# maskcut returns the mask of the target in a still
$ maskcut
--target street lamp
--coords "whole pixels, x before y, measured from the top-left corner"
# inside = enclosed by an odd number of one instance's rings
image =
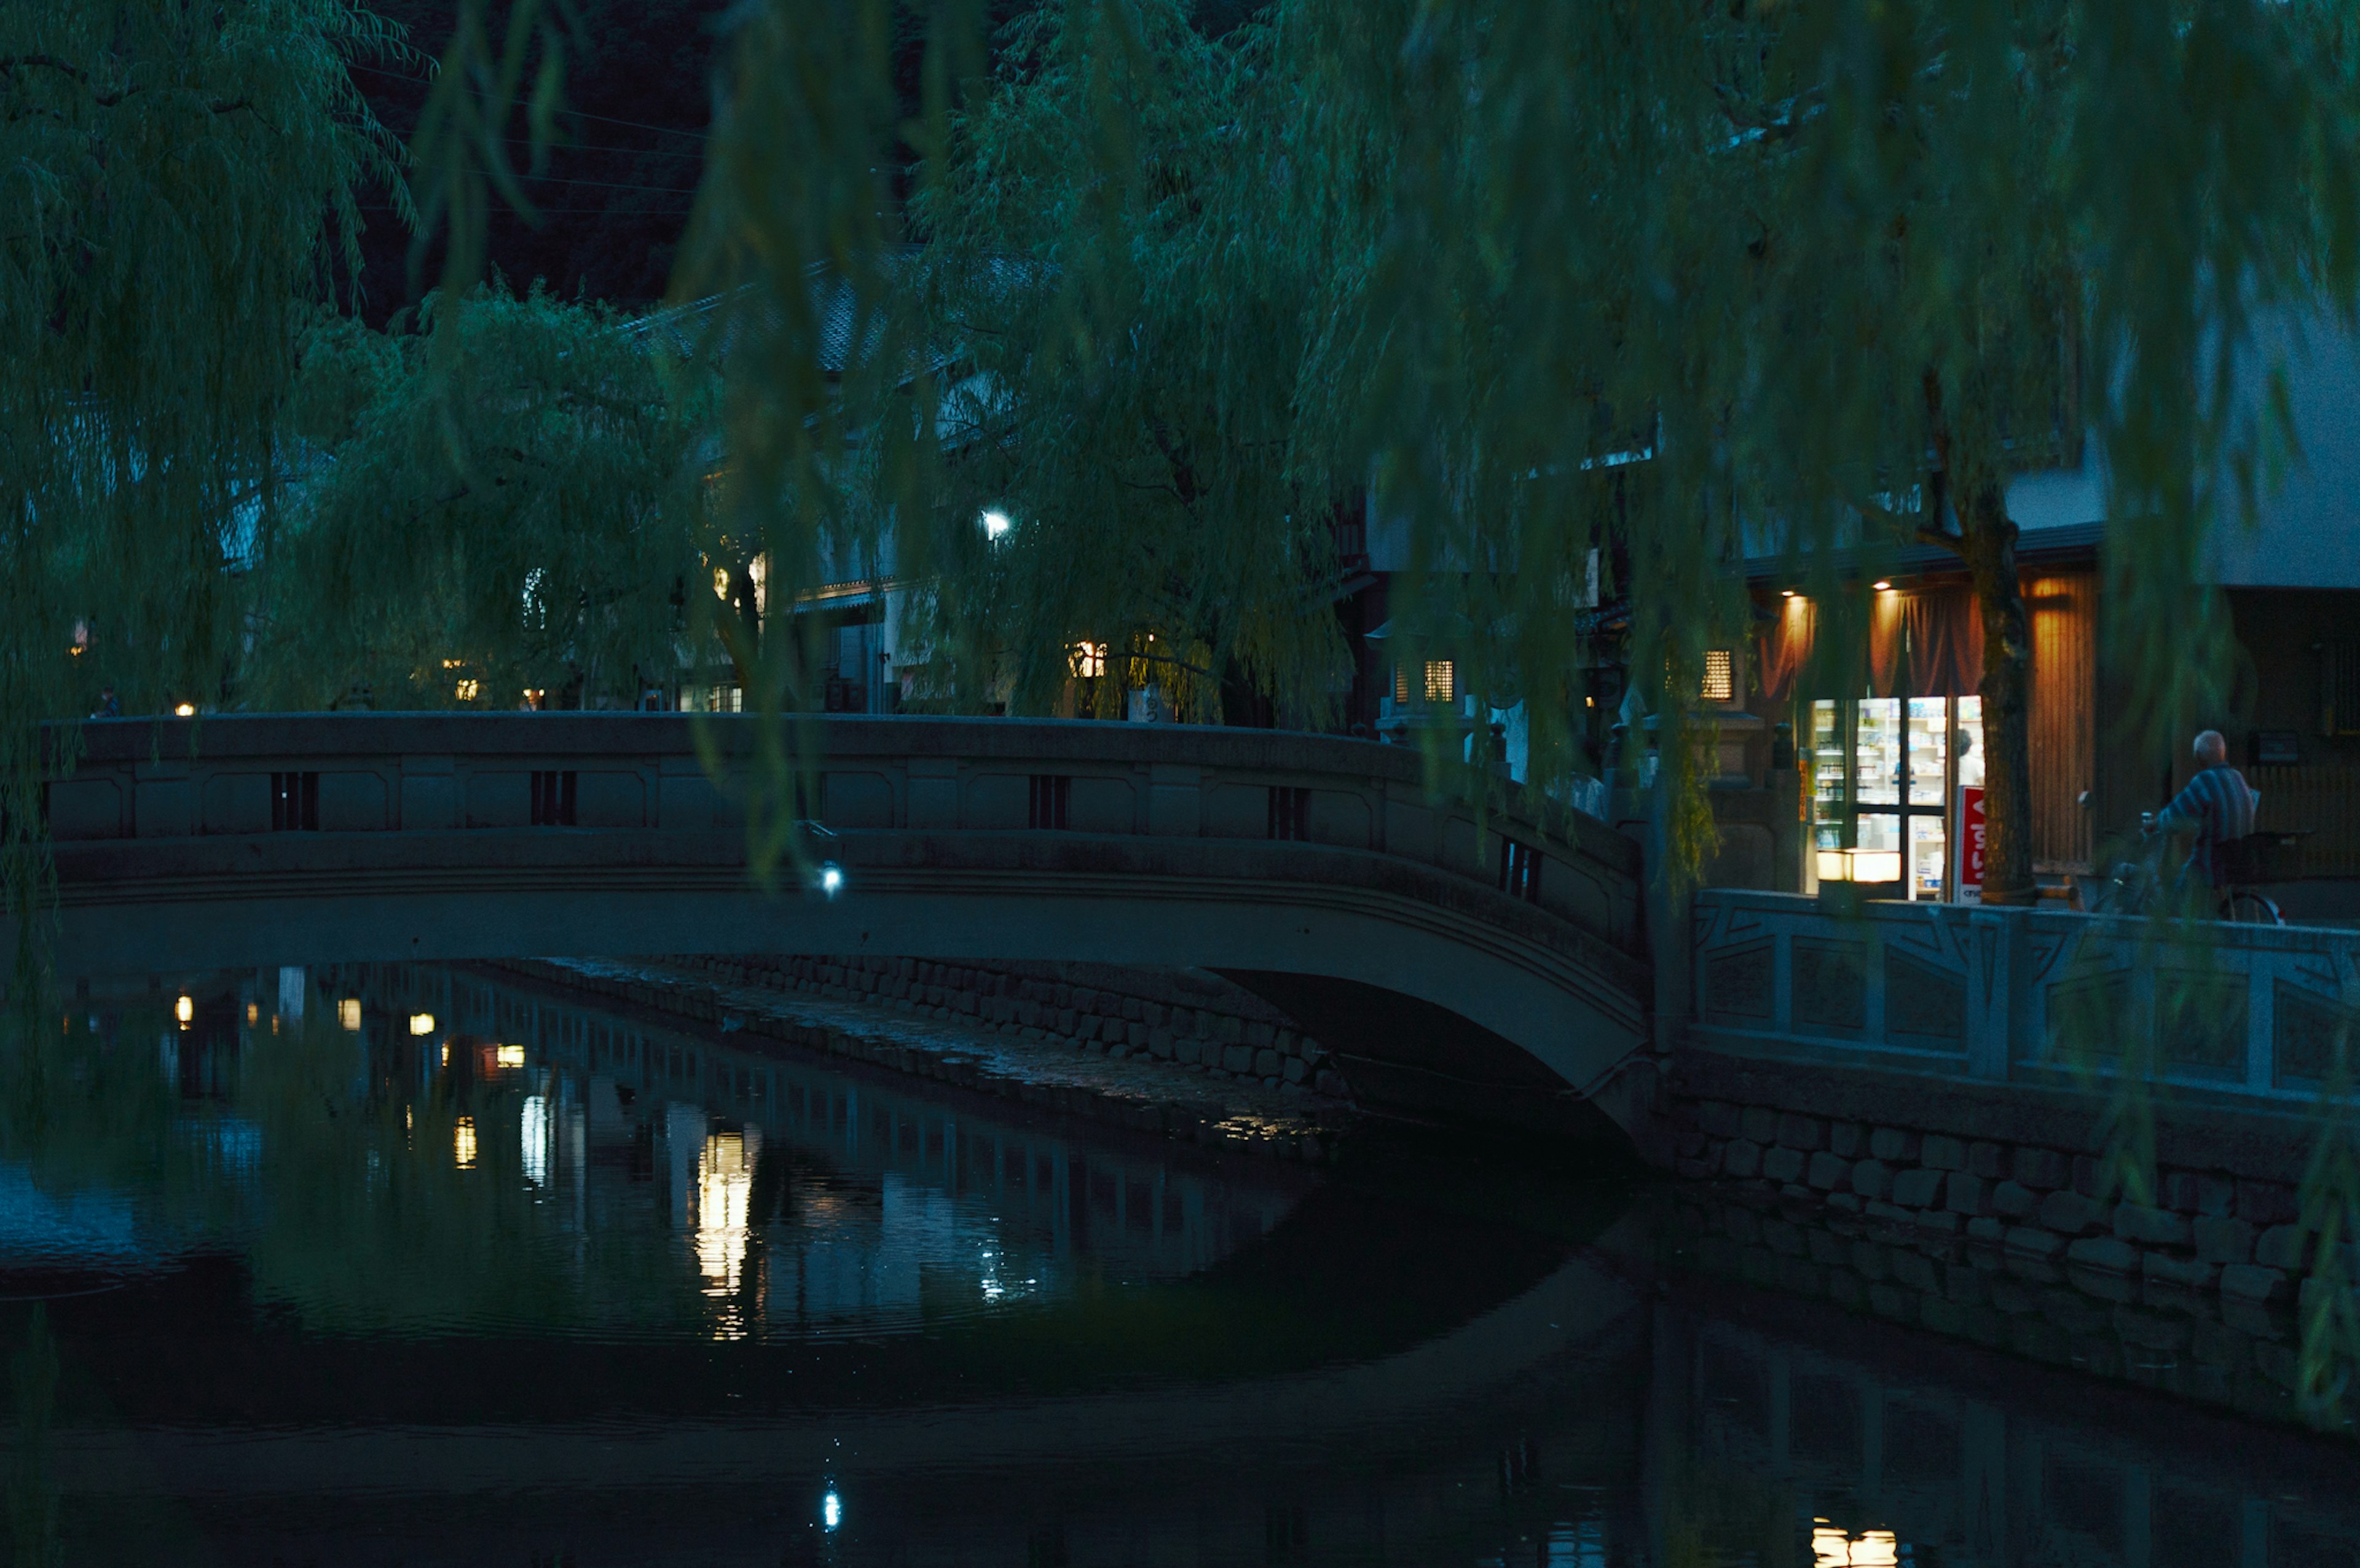
[[[1822,883],[1834,882],[1863,884],[1895,883],[1902,880],[1901,855],[1898,851],[1850,848],[1822,848],[1817,851],[1819,878]]]
[[[1005,511],[994,508],[983,511],[978,520],[988,540],[997,542],[1008,533],[1012,526],[1012,519]]]

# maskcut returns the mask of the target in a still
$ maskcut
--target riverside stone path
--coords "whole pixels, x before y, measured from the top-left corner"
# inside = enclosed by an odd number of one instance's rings
[[[759,985],[733,984],[659,962],[568,959],[499,962],[485,967],[535,976],[575,990],[617,998],[736,1034],[832,1054],[1113,1125],[1309,1163],[1323,1163],[1334,1137],[1357,1116],[1348,1103],[1293,1087],[1271,1088],[1256,1079],[1224,1076],[1142,1055],[1113,1060],[1039,1030],[996,1028],[952,1011],[901,1000],[852,1001]]]

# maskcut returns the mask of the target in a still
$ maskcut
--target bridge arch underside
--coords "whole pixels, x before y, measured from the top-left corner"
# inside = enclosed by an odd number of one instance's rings
[[[1340,1058],[1357,1097],[1382,1109],[1615,1140],[1646,1043],[1644,966],[1566,921],[1467,880],[1371,855],[1307,844],[883,831],[845,833],[825,846],[846,878],[839,897],[824,898],[790,869],[768,893],[750,886],[738,841],[716,834],[362,835],[73,847],[61,853],[57,967],[67,975],[364,960],[790,953],[1196,967],[1218,972],[1290,1014]]]

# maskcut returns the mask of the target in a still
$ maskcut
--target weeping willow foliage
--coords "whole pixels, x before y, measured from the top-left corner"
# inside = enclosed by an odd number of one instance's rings
[[[1080,640],[1136,655],[1153,628],[1220,668],[1282,612],[1289,573],[1308,623],[1326,563],[1309,521],[1367,486],[1380,528],[1406,539],[1393,646],[1408,660],[1447,648],[1480,703],[1526,705],[1534,778],[1546,788],[1581,767],[1576,712],[1587,661],[1619,658],[1668,750],[1676,880],[1710,843],[1692,749],[1700,654],[1752,631],[1740,561],[1781,553],[1817,602],[1831,669],[1866,620],[1838,568],[1930,541],[1958,555],[1983,613],[1988,898],[2030,895],[2027,638],[2007,485],[2027,469],[2096,463],[2107,487],[2108,656],[2127,691],[2123,734],[2150,746],[2223,693],[2226,618],[2200,571],[2215,531],[2240,526],[2290,450],[2273,353],[2287,321],[2353,330],[2360,197],[2353,6],[2342,1],[1816,0],[1712,4],[1276,0],[1262,26],[1215,45],[1153,0],[1064,0],[1013,38],[996,79],[970,72],[971,11],[918,6],[934,30],[923,125],[893,125],[884,96],[886,5],[772,3],[749,13],[683,280],[689,293],[728,288],[734,528],[807,541],[798,571],[847,529],[902,551],[896,568],[931,585],[921,617],[955,702],[1046,704]],[[1330,648],[1311,632],[1253,667],[1268,689],[1314,712]],[[814,269],[840,278],[857,308],[840,376],[829,376]],[[904,229],[874,177],[901,136],[923,154]],[[2114,1136],[2123,1181],[2152,1166],[2144,1102],[2125,1102]],[[1584,614],[1600,597],[1628,600],[1628,637],[1601,650]],[[987,505],[1014,523],[994,547],[969,522]]]
[[[1566,610],[1589,550],[1614,537],[1627,547],[1633,681],[1685,665],[1707,639],[1746,630],[1733,561],[1784,550],[1823,600],[1839,604],[1830,553],[1938,539],[1965,559],[1983,597],[1995,881],[2029,887],[2024,685],[2029,648],[2013,571],[2005,480],[2062,459],[2083,427],[2108,465],[2114,652],[2137,688],[2127,721],[2151,733],[2218,689],[2223,621],[2193,584],[2209,528],[2234,521],[2269,449],[2268,407],[2238,397],[2230,376],[2261,314],[2294,309],[2348,324],[2354,299],[2354,106],[2347,8],[2213,2],[2134,7],[1945,0],[1670,8],[1645,4],[1337,6],[1303,1],[1282,8],[1302,85],[1308,226],[1345,238],[1336,270],[1346,294],[1302,402],[1340,456],[1373,455],[1382,506],[1409,518],[1429,582],[1448,623],[1498,630],[1479,680],[1537,682],[1532,733],[1544,773],[1570,754],[1553,675],[1575,655]],[[1693,693],[1678,682],[1647,693],[1677,715]]]
[[[214,7],[162,0],[53,0],[0,8],[0,451],[5,560],[0,559],[0,868],[12,910],[33,908],[41,881],[40,721],[74,718],[110,683],[131,712],[213,697],[238,627],[227,564],[275,503],[278,427],[309,309],[329,296],[333,266],[354,267],[365,183],[399,191],[397,147],[370,117],[345,71],[346,60],[403,50],[388,26],[339,0],[247,0]]]
[[[252,585],[251,644],[237,695],[250,707],[304,710],[338,705],[360,692],[377,707],[517,707],[527,690],[565,705],[633,704],[644,681],[668,686],[682,663],[683,590],[695,566],[692,540],[700,501],[690,461],[702,440],[700,386],[653,333],[624,331],[609,311],[481,289],[452,309],[430,296],[417,331],[378,334],[344,319],[323,321],[308,340],[288,419],[303,456]]]
[[[357,189],[395,161],[344,76],[344,58],[402,46],[343,0],[57,0],[0,10],[0,132],[11,196],[0,307],[9,530],[0,665],[0,782],[14,908],[35,892],[38,719],[81,712],[102,674],[135,710],[217,692],[250,630],[226,566],[262,540],[248,681],[290,700],[356,680],[454,702],[464,660],[494,691],[646,659],[661,618],[643,590],[683,581],[682,647],[723,649],[758,716],[757,858],[789,847],[813,748],[789,715],[817,707],[800,593],[849,575],[902,580],[945,704],[1049,708],[1090,643],[1112,681],[1158,682],[1193,717],[1232,679],[1316,721],[1341,675],[1325,517],[1362,493],[1406,548],[1397,647],[1448,648],[1480,702],[1525,704],[1538,783],[1580,768],[1575,720],[1595,593],[1630,602],[1622,658],[1668,748],[1688,870],[1706,839],[1688,739],[1699,654],[1750,629],[1740,558],[1784,550],[1841,633],[1836,552],[1938,539],[1967,563],[1983,604],[1992,896],[2029,887],[2024,626],[2006,481],[2090,444],[2108,483],[2107,624],[2130,734],[2153,737],[2219,694],[2226,623],[2198,567],[2288,455],[2270,322],[2355,326],[2360,112],[2350,0],[1737,0],[1685,7],[1642,0],[1276,0],[1261,23],[1214,41],[1172,0],[1054,0],[984,70],[982,0],[752,0],[739,12],[666,331],[719,387],[680,380],[660,410],[648,351],[535,300],[481,299],[428,323],[450,383],[421,385],[412,344],[318,332],[315,383],[295,398],[300,345],[358,221]],[[459,283],[486,200],[514,183],[497,142],[521,111],[545,141],[563,29],[529,4],[498,30],[473,0],[431,122],[430,210],[453,216]],[[923,35],[914,119],[894,77],[912,33]],[[298,429],[306,506],[280,520]],[[989,506],[1013,523],[997,545],[974,522]]]
[[[1159,688],[1177,718],[1219,723],[1224,679],[1272,698],[1295,723],[1318,724],[1350,680],[1350,663],[1327,608],[1336,572],[1329,517],[1344,497],[1325,484],[1299,484],[1292,463],[1297,375],[1319,289],[1315,252],[1274,240],[1286,170],[1275,128],[1285,108],[1266,29],[1248,26],[1218,43],[1197,35],[1177,4],[1048,6],[1011,28],[992,90],[956,123],[942,178],[927,185],[912,215],[920,245],[907,263],[914,336],[942,346],[939,484],[915,525],[933,528],[932,558],[951,564],[913,627],[932,653],[934,685],[954,702],[1001,695],[1011,711],[1051,712],[1077,675],[1104,714],[1126,686]],[[997,539],[978,527],[987,509],[1010,520]]]

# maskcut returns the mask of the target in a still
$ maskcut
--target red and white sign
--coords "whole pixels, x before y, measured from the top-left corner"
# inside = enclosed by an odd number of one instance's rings
[[[1961,786],[1952,837],[1957,901],[1968,903],[1979,902],[1983,877],[1986,827],[1983,788]]]

